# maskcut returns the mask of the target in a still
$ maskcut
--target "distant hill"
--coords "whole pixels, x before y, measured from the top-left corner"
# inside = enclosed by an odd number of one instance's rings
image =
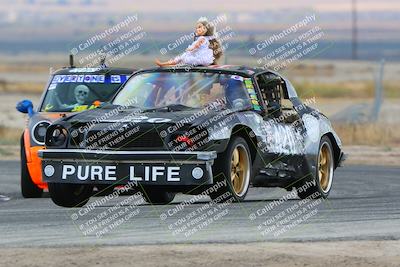
[[[201,16],[206,16],[210,19],[226,16],[226,20],[217,25],[218,29],[230,28],[233,33],[229,40],[231,44],[230,53],[245,53],[249,41],[259,42],[296,24],[308,16],[315,15],[315,21],[299,29],[297,35],[316,26],[320,27],[324,33],[322,40],[331,49],[317,56],[348,58],[351,50],[351,0],[326,1],[304,0],[293,1],[289,0],[280,0],[278,5],[273,1],[241,1],[237,0],[225,1],[204,0],[195,2],[174,0],[170,1],[152,0],[140,1],[140,5],[130,1],[118,0],[111,1],[101,0],[13,0],[15,1],[0,1],[0,53],[46,52],[68,52],[75,44],[80,43],[93,36],[113,27],[128,17],[137,15],[138,20],[123,28],[117,33],[102,40],[99,44],[112,41],[115,36],[123,34],[135,27],[139,26],[147,33],[142,42],[150,46],[162,46],[171,42],[183,35],[192,33],[195,21]],[[371,59],[386,57],[396,60],[400,60],[400,1],[392,0],[373,1],[369,0],[357,0],[359,54],[361,58]],[[291,34],[280,40],[276,45],[292,40],[295,35]],[[148,53],[154,53],[150,48]]]

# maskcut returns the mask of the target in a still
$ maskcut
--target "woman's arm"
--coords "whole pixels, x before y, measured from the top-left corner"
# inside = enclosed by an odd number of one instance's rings
[[[186,51],[193,51],[197,49],[205,42],[205,38],[204,37],[200,37],[191,47],[186,49]]]

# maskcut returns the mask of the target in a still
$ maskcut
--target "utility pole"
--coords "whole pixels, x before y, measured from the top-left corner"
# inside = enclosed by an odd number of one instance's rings
[[[352,59],[355,60],[357,59],[357,17],[356,0],[352,0]]]
[[[374,106],[373,106],[371,119],[372,121],[376,121],[379,119],[379,115],[383,101],[383,90],[384,90],[383,86],[383,82],[384,68],[385,61],[386,60],[382,59],[379,64],[376,75],[375,80],[375,97]]]

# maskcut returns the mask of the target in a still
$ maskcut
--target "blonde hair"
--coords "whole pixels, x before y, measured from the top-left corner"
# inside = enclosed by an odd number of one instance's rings
[[[210,46],[209,44],[209,48],[213,51],[214,60],[213,64],[217,64],[218,59],[219,60],[223,53],[222,50],[222,46],[220,42],[215,38],[209,40]],[[215,26],[211,23],[210,23],[206,17],[201,17],[197,22],[197,23],[201,23],[207,30],[204,36],[214,36],[216,31]]]

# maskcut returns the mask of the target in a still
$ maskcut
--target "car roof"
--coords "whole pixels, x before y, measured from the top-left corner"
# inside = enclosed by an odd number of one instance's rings
[[[108,67],[104,68],[99,67],[91,68],[79,68],[75,67],[73,68],[69,67],[67,68],[63,68],[55,71],[53,74],[57,75],[76,74],[95,74],[100,75],[109,74],[113,75],[124,74],[130,74],[134,73],[137,69],[129,68]]]
[[[182,66],[159,67],[139,70],[138,72],[142,72],[171,71],[171,72],[178,71],[197,71],[214,72],[218,72],[235,74],[250,77],[259,73],[265,72],[269,70],[261,68],[256,68],[240,65],[211,65],[206,67],[204,66],[195,66],[195,67],[187,65],[187,66],[184,65]]]

